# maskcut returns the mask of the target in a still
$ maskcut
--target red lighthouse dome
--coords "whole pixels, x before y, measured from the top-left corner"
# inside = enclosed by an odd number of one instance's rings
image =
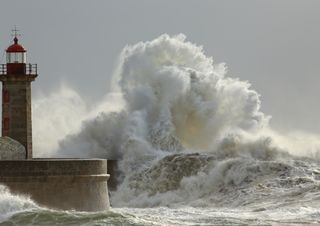
[[[7,49],[6,51],[7,53],[20,52],[20,53],[22,52],[26,52],[26,51],[22,45],[18,44],[18,39],[16,36],[14,39],[14,44],[10,45]]]

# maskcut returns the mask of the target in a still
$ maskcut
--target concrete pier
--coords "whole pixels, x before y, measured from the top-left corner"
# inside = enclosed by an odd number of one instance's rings
[[[107,173],[107,160],[101,159],[34,159],[30,160],[0,160],[0,183],[8,186],[11,192],[15,194],[22,194],[30,196],[36,202],[40,205],[55,209],[85,211],[100,211],[107,210],[110,206],[109,201],[107,181],[109,177]]]

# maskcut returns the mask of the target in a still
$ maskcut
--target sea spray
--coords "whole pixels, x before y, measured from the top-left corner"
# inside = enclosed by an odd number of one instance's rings
[[[114,77],[118,85],[114,90],[119,90],[124,100],[124,106],[122,111],[110,113],[103,112],[95,118],[84,122],[82,131],[69,137],[61,142],[58,153],[66,156],[74,144],[78,148],[81,141],[84,145],[88,143],[104,143],[105,149],[109,142],[115,143],[118,148],[117,152],[123,156],[133,151],[131,146],[138,145],[142,152],[157,154],[162,151],[178,151],[184,149],[207,150],[228,131],[241,130],[256,132],[267,123],[268,119],[260,110],[260,102],[258,93],[249,89],[250,85],[246,82],[242,82],[237,79],[225,78],[225,68],[223,64],[214,65],[212,59],[205,56],[201,48],[185,40],[185,36],[181,35],[171,37],[167,35],[163,35],[152,41],[126,47],[121,54],[119,70]],[[104,149],[97,157],[108,157],[109,150]],[[115,132],[119,134],[118,139],[108,139],[109,134]],[[102,128],[93,129],[89,125],[98,123]],[[78,155],[82,154],[82,150],[78,150]],[[128,144],[131,149],[127,150]],[[112,123],[119,125],[115,127]],[[102,131],[104,127],[109,128]],[[77,140],[77,136],[82,138]]]
[[[12,194],[6,186],[2,185],[0,185],[0,221],[4,220],[16,213],[24,211],[26,211],[34,209],[39,209],[40,207],[28,197],[27,196],[17,195]]]
[[[111,195],[113,206],[147,207],[162,206],[240,207],[251,205],[255,207],[260,203],[265,203],[265,207],[276,206],[279,199],[305,191],[315,192],[319,187],[318,167],[314,160],[308,159],[302,160],[289,154],[286,149],[274,141],[277,136],[265,131],[270,130],[268,124],[269,118],[260,111],[260,98],[258,93],[250,88],[250,83],[227,77],[225,64],[214,64],[212,58],[205,56],[202,48],[187,41],[184,35],[171,36],[163,35],[154,40],[125,47],[120,56],[119,63],[113,79],[112,96],[116,96],[100,103],[98,110],[93,109],[88,113],[80,113],[75,115],[78,121],[82,121],[81,127],[74,125],[77,129],[69,128],[62,134],[66,135],[49,154],[55,157],[99,157],[119,160],[119,166],[124,178],[117,190]],[[118,108],[109,108],[114,104]],[[308,201],[302,197],[301,202]]]
[[[53,155],[58,147],[58,140],[63,139],[68,134],[77,132],[80,128],[80,122],[86,118],[87,110],[86,104],[76,92],[64,85],[54,92],[49,94],[48,96],[42,93],[33,102],[32,110],[33,108],[33,134],[35,138],[34,141],[34,148],[36,151],[34,154],[35,157],[49,157]]]

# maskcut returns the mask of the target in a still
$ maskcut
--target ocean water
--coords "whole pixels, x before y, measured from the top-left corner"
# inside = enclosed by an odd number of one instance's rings
[[[172,162],[183,167],[179,162],[184,163],[188,161],[188,165],[196,165],[195,162],[201,161],[205,158],[208,162],[203,165],[208,165],[217,160],[210,156],[201,156],[197,154],[190,154],[186,155],[171,155],[160,161],[159,165],[144,174],[143,178],[135,179],[134,183],[143,184],[142,179],[149,185],[154,178],[150,178],[160,167],[170,171],[175,174],[171,178],[167,177],[167,181],[162,178],[160,183],[167,183],[165,191],[157,191],[162,193],[149,194],[147,198],[143,196],[134,200],[141,205],[128,203],[128,206],[140,206],[138,207],[112,207],[109,211],[92,213],[84,212],[50,210],[39,206],[26,197],[12,195],[5,187],[1,187],[0,205],[2,225],[310,225],[320,225],[320,165],[312,159],[286,159],[290,156],[283,157],[279,160],[246,160],[241,158],[228,164],[228,167],[224,168],[223,177],[206,188],[206,182],[196,182],[202,175],[209,184],[213,176],[209,173],[201,175],[202,169],[197,167],[198,173],[191,173],[195,176],[182,176],[190,173],[176,168],[176,172],[172,172]],[[187,182],[183,180],[193,180],[194,191],[181,187]],[[144,187],[138,189],[149,190]],[[115,198],[115,193],[110,195]],[[159,190],[158,185],[154,185]],[[177,186],[174,191],[173,186]]]
[[[319,220],[308,210],[309,217],[305,216],[301,218],[300,214],[294,214],[296,211],[283,212],[282,214],[289,214],[289,218],[283,220],[283,216],[269,216],[273,213],[255,214],[251,212],[233,210],[201,209],[178,209],[156,208],[154,209],[129,209],[115,210],[103,213],[78,213],[46,211],[47,210],[37,211],[30,211],[14,215],[11,219],[0,224],[1,225],[137,225],[135,226],[152,225],[156,226],[163,225],[234,225],[319,225]]]
[[[52,210],[39,206],[30,199],[13,195],[2,186],[0,194],[0,225],[320,225],[320,139],[316,134],[288,131],[285,135],[276,131],[269,124],[271,117],[262,113],[259,93],[251,88],[250,84],[239,79],[228,77],[225,64],[215,64],[211,57],[206,56],[202,47],[187,41],[184,35],[171,36],[163,35],[153,40],[126,46],[122,52],[112,80],[111,90],[97,105],[89,107],[75,91],[65,87],[51,95],[34,100],[34,141],[36,157],[72,157],[118,159],[120,172],[118,189],[110,194],[112,207],[110,211],[93,213]]]

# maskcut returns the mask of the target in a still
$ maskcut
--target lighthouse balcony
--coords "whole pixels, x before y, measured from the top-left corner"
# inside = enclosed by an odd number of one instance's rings
[[[29,75],[37,75],[37,64],[33,64],[15,63],[8,63],[6,64],[0,64],[0,75],[18,74]]]

